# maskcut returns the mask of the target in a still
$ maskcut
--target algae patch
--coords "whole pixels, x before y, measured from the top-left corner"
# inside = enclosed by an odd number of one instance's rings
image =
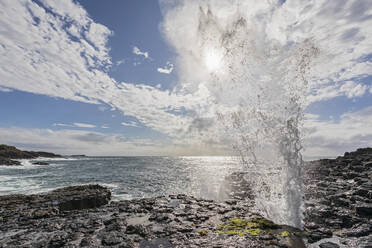
[[[280,233],[282,235],[280,236],[287,237],[291,234],[287,231],[284,231]]]
[[[238,218],[232,218],[228,224],[221,224],[217,226],[217,234],[237,235],[241,237],[248,235],[252,236],[256,236],[260,235],[261,232],[266,230],[267,229],[274,229],[278,227],[277,225],[272,222],[268,220],[259,218],[251,219],[247,220]]]
[[[198,233],[199,236],[206,236],[210,231],[207,229],[201,229],[203,230],[199,230]]]

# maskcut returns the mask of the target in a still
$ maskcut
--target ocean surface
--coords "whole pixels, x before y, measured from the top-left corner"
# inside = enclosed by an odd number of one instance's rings
[[[182,193],[208,199],[223,200],[227,197],[224,182],[225,176],[240,169],[240,160],[236,157],[206,157],[95,157],[52,159],[19,160],[24,165],[15,167],[0,166],[0,195],[20,193],[25,194],[39,193],[62,187],[83,184],[100,184],[108,187],[112,190],[114,200],[130,199]],[[50,165],[32,165],[36,161],[47,161]]]

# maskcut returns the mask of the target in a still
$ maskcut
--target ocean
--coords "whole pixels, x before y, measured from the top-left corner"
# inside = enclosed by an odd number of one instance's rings
[[[13,194],[29,194],[45,192],[61,187],[84,184],[101,184],[111,189],[113,196],[113,200],[122,200],[174,194],[186,194],[201,198],[216,200],[225,200],[227,194],[224,185],[224,178],[240,168],[240,160],[236,157],[145,157],[89,157],[75,158],[20,160],[23,166],[0,166],[0,195]],[[45,161],[50,165],[32,165],[37,161]]]

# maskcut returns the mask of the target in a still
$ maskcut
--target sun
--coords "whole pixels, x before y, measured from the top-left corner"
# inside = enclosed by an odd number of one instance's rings
[[[213,49],[207,49],[204,54],[204,62],[207,69],[212,72],[218,71],[221,67],[222,63],[222,55],[220,51]]]

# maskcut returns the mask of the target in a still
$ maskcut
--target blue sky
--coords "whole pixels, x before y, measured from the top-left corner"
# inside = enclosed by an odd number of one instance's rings
[[[309,157],[338,155],[361,146],[371,146],[372,130],[369,124],[372,119],[372,40],[371,5],[366,1],[350,1],[342,8],[323,0],[307,3],[300,1],[280,1],[276,4],[272,2],[236,1],[236,5],[214,0],[178,1],[176,7],[168,1],[63,0],[58,2],[45,0],[8,0],[0,2],[0,143],[12,144],[24,149],[42,149],[66,154],[83,153],[94,155],[216,155],[233,154],[228,141],[233,135],[222,135],[221,125],[217,123],[216,113],[231,113],[252,93],[263,90],[250,82],[246,75],[261,74],[260,80],[266,72],[258,65],[265,64],[269,75],[283,64],[272,64],[256,59],[264,57],[259,52],[276,47],[292,62],[295,54],[317,48],[317,54],[311,61],[306,76],[309,82],[304,102],[305,118],[303,130],[305,154]],[[230,30],[237,18],[233,15],[245,17],[248,32],[231,41],[231,51],[250,39],[256,41],[254,47],[247,47],[228,57],[219,43],[222,30]],[[268,88],[263,93],[272,98],[271,88],[284,86],[268,84]],[[249,99],[246,108],[258,103]],[[242,59],[249,62],[247,68],[241,66]],[[267,82],[263,78],[264,89]]]
[[[159,24],[162,18],[158,3],[154,1],[102,1],[98,0],[90,1],[78,1],[95,21],[108,27],[113,33],[108,40],[109,54],[114,65],[106,72],[118,81],[141,83],[153,86],[160,85],[165,88],[174,87],[175,79],[175,74],[158,73],[157,68],[165,67],[167,62],[172,60],[174,55],[159,31]],[[120,123],[136,122],[136,117],[126,116],[121,112],[104,103],[97,105],[53,97],[14,90],[10,92],[0,92],[0,106],[2,117],[1,126],[6,127],[16,126],[27,128],[48,128],[54,130],[60,130],[67,127],[59,124],[73,125],[74,122],[95,125],[88,130],[106,133],[118,132],[129,137],[158,137],[163,135],[144,126],[137,122],[138,127],[125,126]],[[144,48],[152,57],[147,58],[133,54],[133,47]],[[83,130],[87,127],[73,126],[68,128]],[[34,1],[42,6],[40,2]],[[130,33],[130,39],[127,38]]]

